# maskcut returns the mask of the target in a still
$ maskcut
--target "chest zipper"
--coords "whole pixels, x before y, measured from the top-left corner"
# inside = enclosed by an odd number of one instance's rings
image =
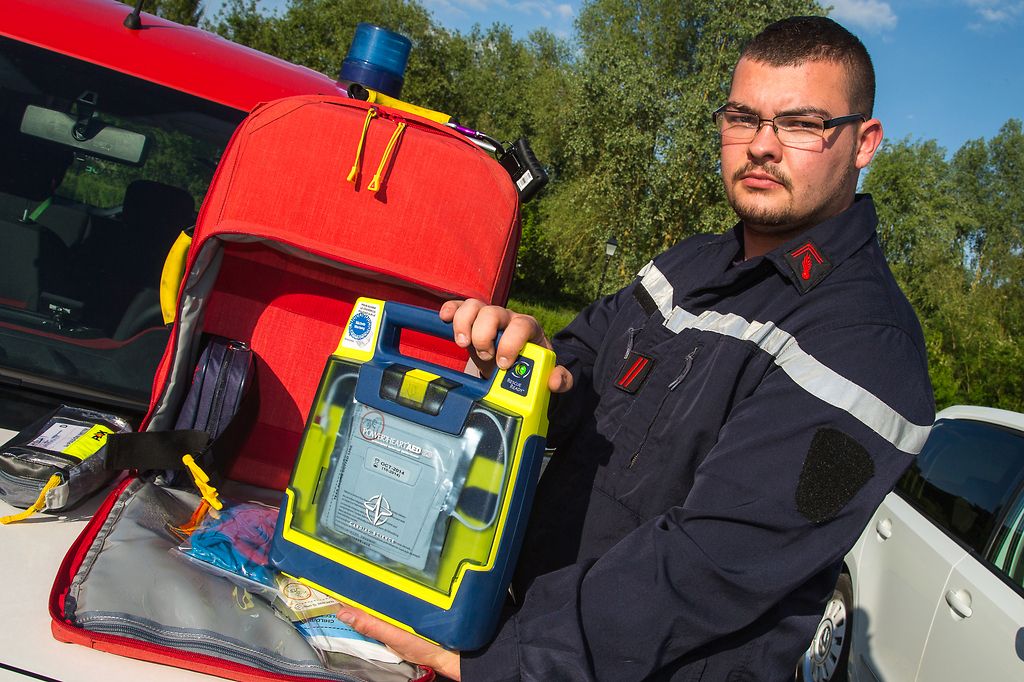
[[[627,359],[631,353],[636,336],[643,330],[643,327],[637,328],[630,327],[627,331],[628,335],[626,349],[622,359]]]
[[[684,359],[684,365],[677,377],[668,385],[668,389],[662,397],[654,416],[649,423],[642,439],[635,452],[630,459],[627,469],[633,468],[637,461],[642,451],[645,444],[651,428],[658,417],[671,392],[677,388],[687,376],[691,370],[693,365],[694,359],[702,347],[699,343]]]

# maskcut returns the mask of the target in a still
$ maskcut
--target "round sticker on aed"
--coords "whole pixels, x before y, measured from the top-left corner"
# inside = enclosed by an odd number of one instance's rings
[[[355,340],[363,340],[369,335],[372,329],[372,322],[369,316],[361,312],[354,315],[349,322],[349,335]]]

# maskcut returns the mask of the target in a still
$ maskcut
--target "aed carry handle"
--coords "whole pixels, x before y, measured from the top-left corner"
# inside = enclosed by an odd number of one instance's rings
[[[356,399],[363,404],[380,409],[417,424],[451,434],[460,434],[474,403],[488,395],[497,380],[504,380],[505,370],[498,370],[491,379],[482,379],[426,361],[410,358],[399,351],[401,329],[414,330],[447,340],[454,340],[453,326],[441,320],[436,311],[391,301],[384,303],[375,352],[372,358],[361,366],[355,393]],[[437,414],[409,407],[383,396],[381,390],[387,370],[395,366],[416,368],[438,377],[445,393]]]

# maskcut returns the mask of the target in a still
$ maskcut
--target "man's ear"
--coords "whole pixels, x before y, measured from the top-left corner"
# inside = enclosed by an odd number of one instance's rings
[[[857,169],[862,169],[868,165],[875,154],[883,139],[883,130],[881,122],[878,119],[872,118],[861,124],[859,128],[858,145],[855,161],[855,165]]]

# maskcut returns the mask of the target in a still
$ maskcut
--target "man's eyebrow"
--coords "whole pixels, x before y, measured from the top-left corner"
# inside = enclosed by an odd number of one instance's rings
[[[794,107],[777,112],[775,116],[815,115],[827,120],[831,117],[831,113],[819,107],[809,105],[804,106]],[[731,100],[726,103],[727,109],[755,115],[761,117],[761,113],[749,106],[740,102]]]
[[[827,120],[831,118],[830,112],[818,107],[808,105],[808,106],[795,107],[781,111],[776,114],[778,116],[784,116],[815,115]]]
[[[726,109],[731,110],[758,115],[758,113],[753,108],[739,102],[728,100],[725,106]]]

